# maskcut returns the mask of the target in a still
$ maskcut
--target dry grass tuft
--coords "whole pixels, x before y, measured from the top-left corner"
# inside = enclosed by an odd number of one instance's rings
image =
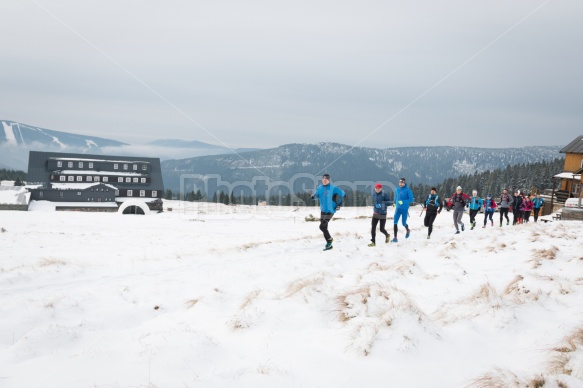
[[[185,302],[187,309],[189,309],[195,306],[200,300],[198,299],[192,299]]]
[[[338,296],[337,298],[338,308],[338,317],[341,322],[346,322],[356,317],[357,316],[349,314],[349,310],[352,305],[352,300],[359,300],[361,304],[366,304],[368,300],[371,296],[370,290],[370,286],[365,286]]]
[[[540,259],[555,260],[558,252],[559,252],[559,249],[555,246],[550,247],[552,248],[547,249],[533,250],[534,253],[533,256],[536,259]]]
[[[524,387],[524,388],[528,387],[528,384],[520,379],[517,375],[510,371],[498,368],[497,368],[492,372],[490,372],[483,375],[472,381],[467,387],[470,388],[495,388]]]
[[[570,375],[580,378],[583,378],[583,367],[579,361],[581,357],[581,353],[583,353],[583,328],[581,328],[565,338],[562,345],[552,349],[553,356],[550,365],[550,369],[555,373]]]
[[[249,306],[260,294],[261,292],[261,290],[254,290],[256,291],[252,291],[245,299],[240,306],[241,311],[242,310]]]
[[[292,296],[304,290],[304,289],[320,285],[324,283],[324,277],[322,271],[312,276],[302,279],[296,281],[289,285],[285,293],[284,292],[284,297],[287,298]]]
[[[59,259],[49,259],[45,258],[40,261],[38,265],[41,267],[46,267],[54,265],[65,265],[68,263],[63,260]]]

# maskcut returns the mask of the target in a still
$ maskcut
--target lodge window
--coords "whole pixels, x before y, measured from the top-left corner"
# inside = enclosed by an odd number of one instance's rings
[[[92,176],[87,176],[86,179],[88,182],[92,182],[93,178]]]
[[[124,170],[128,170],[128,164],[123,164],[123,168]]]
[[[80,192],[79,190],[77,193],[78,196],[81,196],[82,194],[81,190]]]
[[[103,177],[103,182],[108,182],[108,177]]]
[[[83,177],[81,176],[77,176],[76,179],[78,182],[82,182]]]
[[[66,181],[66,176],[61,176],[60,175],[59,180],[63,182],[64,181]]]
[[[68,168],[73,168],[73,162],[68,162]]]
[[[157,191],[152,191],[152,197],[157,197]]]
[[[127,196],[129,197],[133,196],[133,190],[127,190]]]
[[[131,178],[127,177],[126,179],[126,183],[131,183]]]
[[[93,169],[94,164],[91,162],[89,162],[88,165],[89,168],[92,169]]]
[[[95,176],[94,179],[95,182],[99,182],[100,181],[100,177],[99,176]]]
[[[145,197],[145,190],[140,190],[140,197]]]
[[[147,165],[145,164],[143,165],[142,166],[142,170],[145,171],[147,170]]]
[[[118,177],[118,183],[123,183],[123,177]]]
[[[68,180],[69,182],[73,182],[74,180],[74,176],[68,176]]]
[[[57,167],[62,167],[62,161],[57,161]]]
[[[141,178],[140,181],[141,179],[141,183],[146,183],[146,178]]]
[[[43,191],[39,191],[39,197],[42,198],[44,197],[44,192]]]
[[[79,168],[83,168],[83,162],[78,162],[78,166]]]
[[[118,164],[116,163],[114,163],[113,168],[114,170],[118,170]]]
[[[133,178],[133,183],[138,183],[138,178]]]
[[[64,196],[64,192],[60,191],[62,192],[59,192],[59,195],[62,199]]]
[[[135,165],[134,163],[133,168],[134,171],[137,170],[138,167],[136,163]]]

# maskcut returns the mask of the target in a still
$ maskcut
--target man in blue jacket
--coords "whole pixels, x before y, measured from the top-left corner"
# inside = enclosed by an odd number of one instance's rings
[[[535,198],[533,199],[532,200],[534,207],[534,222],[537,222],[539,215],[539,213],[544,206],[545,201],[544,198],[541,198],[539,193],[537,193]]]
[[[396,208],[394,215],[394,237],[392,241],[394,243],[398,242],[397,236],[398,232],[398,221],[402,216],[402,224],[406,229],[406,233],[405,237],[409,238],[410,234],[410,230],[407,223],[408,212],[410,203],[414,201],[413,193],[407,186],[405,178],[401,178],[399,181],[399,187],[395,189],[394,204]]]
[[[340,209],[345,196],[345,192],[330,183],[330,174],[324,174],[322,178],[322,183],[316,190],[312,196],[312,199],[318,199],[320,203],[321,216],[320,219],[320,229],[323,233],[326,243],[324,250],[328,250],[333,248],[332,245],[333,239],[328,230],[328,225],[336,211]]]
[[[388,243],[390,240],[390,236],[385,228],[387,213],[387,207],[391,202],[389,197],[386,193],[382,191],[382,184],[378,183],[375,186],[374,192],[372,196],[373,214],[371,228],[371,243],[367,246],[372,247],[376,246],[376,241],[375,243],[377,225],[380,221],[380,232],[385,235],[385,243]]]

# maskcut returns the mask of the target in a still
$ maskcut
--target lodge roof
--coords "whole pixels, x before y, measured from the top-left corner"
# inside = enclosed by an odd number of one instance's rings
[[[570,143],[562,149],[561,148],[560,153],[572,153],[583,154],[583,135],[576,137],[571,143]]]

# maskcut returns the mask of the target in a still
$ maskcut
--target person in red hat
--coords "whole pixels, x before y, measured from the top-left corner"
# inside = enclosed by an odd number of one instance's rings
[[[367,245],[373,248],[376,244],[375,240],[376,234],[376,228],[380,221],[380,232],[385,235],[385,243],[388,243],[390,240],[390,236],[385,228],[387,215],[387,206],[390,206],[391,202],[389,196],[382,189],[382,184],[376,183],[372,197],[373,212],[371,228],[371,243]]]

